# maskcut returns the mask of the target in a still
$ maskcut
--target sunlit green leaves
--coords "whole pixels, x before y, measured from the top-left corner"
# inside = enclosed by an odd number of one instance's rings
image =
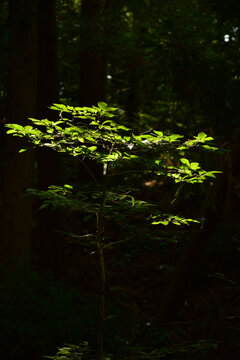
[[[199,135],[193,137],[193,139],[190,139],[185,142],[176,149],[180,151],[190,149],[194,147],[199,146],[206,149],[206,150],[213,151],[219,150],[216,147],[212,146],[209,145],[208,142],[215,140],[213,138],[206,135],[205,133],[201,132],[197,134]],[[207,141],[207,144],[204,143],[206,143]]]
[[[125,161],[140,160],[144,166],[144,174],[154,172],[156,176],[161,176],[165,175],[173,179],[176,183],[180,182],[197,183],[202,182],[209,177],[215,177],[216,171],[204,171],[200,166],[198,162],[191,162],[185,157],[180,158],[180,163],[169,164],[167,157],[159,159],[155,159],[164,153],[175,152],[190,149],[197,146],[201,146],[208,150],[215,150],[216,148],[207,144],[214,139],[202,132],[185,142],[179,146],[179,141],[184,136],[177,134],[166,135],[161,131],[153,130],[143,134],[135,135],[125,126],[117,123],[109,117],[110,112],[115,112],[116,108],[110,107],[105,102],[99,102],[97,107],[75,107],[62,104],[54,104],[50,108],[59,112],[59,121],[52,121],[45,119],[40,120],[32,118],[28,119],[33,123],[33,126],[22,126],[18,124],[7,124],[8,129],[7,133],[16,136],[25,137],[35,146],[43,147],[48,147],[59,152],[66,153],[75,157],[95,159],[99,162],[113,164]],[[151,153],[152,160],[145,155]]]
[[[186,167],[187,168],[191,169],[191,170],[195,171],[199,169],[200,169],[199,163],[195,162],[190,163],[188,159],[184,158],[181,158],[180,160]]]
[[[178,134],[164,135],[162,131],[154,130],[147,133],[136,135],[131,133],[130,129],[123,125],[117,123],[111,119],[110,113],[115,112],[116,108],[110,107],[105,102],[99,102],[97,107],[75,107],[62,104],[54,104],[50,108],[59,112],[59,121],[52,121],[45,119],[40,120],[32,118],[28,119],[33,123],[33,126],[22,126],[18,124],[7,124],[8,129],[8,134],[21,137],[25,137],[35,146],[44,147],[48,147],[59,152],[66,153],[75,157],[78,156],[85,158],[95,159],[99,162],[106,163],[106,162],[113,163],[125,160],[139,159],[139,152],[153,152],[157,155],[158,152],[184,150],[213,140],[204,133],[200,133],[195,137],[179,146],[179,141],[183,136]],[[182,166],[162,166],[156,173],[156,175],[164,174],[166,170],[169,172],[168,176],[174,178],[175,182],[182,181],[191,181],[191,171],[198,171],[200,168],[197,162],[187,163],[187,159],[181,158]],[[205,143],[204,147],[209,150],[213,150],[214,148]],[[194,182],[196,182],[196,176],[194,176]],[[198,179],[204,179],[201,175]]]
[[[173,134],[164,138],[166,139],[165,140],[170,142],[168,143],[172,143],[177,141],[181,138],[183,138],[183,136],[181,135],[175,134]]]
[[[86,358],[90,358],[90,350],[87,342],[80,342],[80,344],[78,345],[66,344],[66,345],[62,347],[58,347],[56,355],[52,356],[44,356],[44,358],[46,358],[54,360],[73,360]]]
[[[208,144],[214,139],[202,132],[181,144],[182,135],[176,134],[165,134],[161,131],[151,130],[142,134],[133,134],[129,128],[112,120],[116,108],[110,107],[104,102],[99,102],[98,106],[88,107],[75,107],[62,104],[54,104],[50,108],[58,112],[60,118],[56,121],[51,121],[47,119],[38,119],[30,118],[32,125],[22,126],[18,124],[7,124],[7,133],[14,136],[25,137],[33,146],[42,147],[48,147],[58,152],[65,153],[82,160],[86,158],[93,159],[106,165],[108,170],[103,175],[117,176],[123,170],[127,172],[137,168],[142,177],[146,175],[169,177],[177,183],[201,183],[209,178],[214,178],[219,171],[209,171],[203,170],[198,162],[190,160],[190,155],[185,155],[185,150],[190,150],[199,146],[212,151],[217,149]],[[96,214],[100,211],[102,190],[96,191],[82,191],[74,195],[71,185],[64,185],[63,187],[52,186],[46,191],[40,191],[30,190],[29,192],[38,196],[44,201],[42,206],[65,207],[74,211],[79,211],[89,214]],[[131,193],[112,191],[108,189],[105,194],[103,214],[108,218],[114,217],[135,212],[149,212],[157,206],[137,199]],[[187,225],[194,220],[166,214],[151,217],[152,224],[156,225],[161,224]],[[20,152],[26,151],[24,147]]]
[[[194,219],[186,218],[176,215],[163,214],[159,215],[153,216],[147,220],[151,220],[151,224],[154,225],[162,225],[166,226],[170,224],[176,225],[178,226],[182,225],[186,225],[189,226],[191,222],[192,223],[199,223],[199,221]]]
[[[212,137],[208,137],[205,133],[202,132],[198,134],[197,137],[194,137],[195,139],[201,142],[210,141],[214,139]]]
[[[106,111],[110,113],[111,112],[113,112],[117,110],[117,108],[112,107],[108,107],[108,105],[104,102],[98,102],[98,106],[101,110]]]

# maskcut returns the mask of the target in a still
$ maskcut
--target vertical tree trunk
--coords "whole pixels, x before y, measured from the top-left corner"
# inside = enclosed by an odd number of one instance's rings
[[[37,113],[39,118],[46,118],[54,120],[56,113],[48,109],[51,104],[57,101],[58,97],[57,90],[57,40],[56,17],[56,7],[55,0],[38,0],[38,72],[37,95]],[[60,221],[57,213],[48,209],[40,211],[38,221],[39,236],[38,253],[40,270],[50,270],[58,277],[63,268],[62,263],[61,248],[62,250],[61,236],[54,230],[59,227]],[[39,188],[46,190],[50,184],[59,184],[60,170],[60,165],[59,154],[49,149],[37,149],[38,177]]]
[[[57,101],[58,97],[57,90],[57,46],[56,23],[55,0],[38,0],[38,64],[37,99],[37,114],[39,118],[45,118],[45,117],[54,119],[55,113],[47,108],[53,103]],[[49,185],[57,182],[59,175],[59,163],[57,154],[51,150],[45,149],[41,149],[37,152],[39,185],[41,189],[46,189]]]
[[[37,30],[36,7],[36,0],[9,0],[9,18],[10,28],[9,61],[8,96],[8,107],[7,122],[25,124],[27,117],[35,116],[36,106],[36,87],[37,79],[36,75],[37,67],[37,51],[36,44]],[[4,186],[2,220],[1,255],[1,259],[3,263],[8,265],[14,262],[20,263],[29,258],[31,250],[31,232],[32,212],[31,201],[24,196],[24,190],[32,185],[34,164],[34,156],[32,151],[22,154],[17,153],[23,142],[19,139],[9,136],[6,138],[5,151]]]
[[[57,40],[56,17],[55,0],[38,0],[38,73],[37,96],[37,109],[39,116],[48,116],[52,113],[46,108],[58,99],[57,86]]]
[[[3,169],[4,149],[5,135],[4,126],[6,122],[7,92],[7,87],[8,65],[8,57],[7,40],[6,42],[8,31],[8,4],[7,0],[1,2],[1,10],[0,33],[0,46],[1,50],[0,63],[0,194],[2,194],[3,188]]]
[[[103,15],[104,7],[108,6],[109,0],[105,5],[103,0],[83,0],[82,3],[81,26],[81,42],[80,65],[79,99],[79,104],[83,106],[88,106],[97,105],[97,101],[104,101],[106,97],[106,81],[107,69],[106,52],[102,45],[103,43]],[[92,161],[86,161],[87,165],[96,177],[98,178],[102,176],[102,166]],[[80,165],[80,176],[81,180],[87,180],[87,173],[85,176],[85,171]]]
[[[106,96],[106,77],[107,67],[106,54],[102,46],[103,41],[100,23],[102,19],[103,1],[101,0],[82,0],[82,22],[81,41],[80,68],[80,93],[79,95],[80,105],[87,106],[96,105],[98,101],[104,100]]]
[[[142,67],[143,60],[140,53],[139,53],[138,57],[130,57],[128,63],[128,68],[127,73],[128,71],[129,90],[126,105],[126,113],[130,124],[131,122],[132,124],[134,115],[136,116],[136,115],[140,109],[140,92],[141,82],[143,70],[143,65]]]

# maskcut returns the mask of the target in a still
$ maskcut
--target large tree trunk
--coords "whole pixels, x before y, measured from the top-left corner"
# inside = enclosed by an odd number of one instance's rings
[[[38,0],[38,75],[37,98],[37,108],[39,116],[44,116],[50,114],[47,108],[49,106],[58,99],[57,86],[57,40],[56,17],[55,0]]]
[[[58,97],[57,88],[57,40],[56,17],[56,7],[55,0],[38,0],[38,69],[37,104],[37,113],[39,118],[46,118],[54,120],[56,113],[48,109],[51,104],[57,101]],[[38,221],[38,227],[39,241],[37,249],[39,260],[39,266],[41,271],[51,270],[58,278],[63,270],[62,247],[61,235],[55,231],[61,222],[59,218],[60,215],[48,209],[40,211]],[[60,176],[60,165],[59,154],[49,149],[37,149],[38,175],[39,188],[45,190],[52,184],[58,184]]]
[[[80,65],[79,99],[79,105],[84,106],[88,106],[97,105],[98,101],[104,101],[106,97],[106,81],[107,69],[106,52],[102,45],[103,41],[103,34],[101,25],[103,25],[103,12],[109,5],[109,0],[105,3],[101,0],[83,0],[82,3],[81,26],[81,42]],[[96,178],[100,178],[102,175],[102,166],[95,163],[95,162],[86,160],[85,163],[89,167]],[[80,164],[79,168],[81,180],[88,181],[89,177],[84,168]]]
[[[57,46],[56,23],[55,0],[38,0],[38,66],[37,97],[37,114],[39,118],[49,118],[54,119],[56,113],[50,110],[49,107],[52,103],[56,102],[58,98],[57,89]],[[42,189],[46,189],[51,184],[57,183],[59,176],[59,164],[57,153],[48,149],[41,149],[37,151],[39,186]]]
[[[141,102],[140,93],[141,84],[143,75],[144,68],[143,67],[143,58],[141,54],[138,54],[138,57],[129,57],[129,59],[127,63],[128,68],[127,71],[128,75],[129,87],[128,95],[126,105],[126,113],[129,123],[131,124],[136,116],[140,109]]]
[[[37,40],[36,0],[9,0],[9,7],[10,38],[9,51],[8,107],[7,122],[25,124],[27,117],[36,115],[37,51],[36,46]],[[1,259],[3,263],[9,265],[15,262],[20,263],[30,258],[31,249],[32,211],[31,200],[24,197],[24,193],[25,189],[32,186],[34,163],[34,156],[32,151],[19,155],[18,150],[23,146],[23,142],[9,135],[6,139],[5,150],[4,185],[2,220],[1,231],[2,229],[1,246]]]
[[[5,137],[4,126],[6,122],[7,92],[7,86],[8,64],[8,57],[7,40],[6,42],[8,31],[8,3],[6,0],[1,3],[1,24],[6,26],[1,26],[0,37],[0,46],[1,50],[0,63],[0,203],[3,189],[3,170],[4,148],[4,141]]]

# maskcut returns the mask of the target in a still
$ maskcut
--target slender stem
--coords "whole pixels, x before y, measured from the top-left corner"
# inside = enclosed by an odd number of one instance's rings
[[[78,157],[77,158],[79,162],[80,160],[80,162],[84,167],[87,171],[93,180],[97,188],[98,189],[99,189],[99,185],[96,179],[96,178],[93,173],[83,160]]]
[[[105,265],[104,256],[103,249],[104,251],[103,240],[103,211],[106,192],[104,188],[102,195],[101,204],[99,212],[97,215],[97,244],[99,257],[100,269],[101,280],[100,301],[99,323],[98,334],[98,359],[101,360],[103,359],[103,345],[104,323],[105,301],[106,274],[105,271]]]
[[[100,307],[99,320],[98,339],[98,356],[99,360],[103,360],[103,345],[104,325],[105,303],[105,291],[106,281],[105,264],[103,251],[103,247],[102,244],[99,248],[99,254],[101,277],[101,290]]]
[[[98,340],[98,359],[103,360],[103,347],[104,325],[105,303],[106,274],[105,270],[104,249],[104,236],[103,231],[104,233],[103,222],[103,212],[105,201],[106,195],[107,181],[108,177],[109,163],[107,165],[105,175],[105,180],[101,198],[101,202],[99,211],[96,215],[97,219],[97,245],[99,258],[101,281],[100,307],[99,317]],[[113,143],[110,152],[111,155],[114,145]]]
[[[135,174],[136,173],[142,173],[145,171],[143,170],[125,170],[127,171],[116,172],[111,175],[114,176],[126,174],[133,173]]]
[[[105,248],[121,243],[126,242],[137,236],[139,234],[135,234],[131,236],[126,239],[113,242],[111,242],[104,246],[104,248]]]
[[[96,236],[99,259],[100,269],[101,280],[100,301],[99,318],[98,337],[98,359],[101,360],[103,359],[103,345],[104,323],[105,301],[105,291],[106,281],[105,264],[103,250],[104,249],[103,244],[103,211],[105,199],[106,191],[106,182],[105,186],[102,192],[101,203],[99,211],[96,215],[97,221],[97,236]],[[93,180],[98,190],[99,190],[99,185],[94,175],[90,169],[83,160],[77,157],[77,158],[85,168]],[[107,164],[106,174],[107,176],[108,166]]]

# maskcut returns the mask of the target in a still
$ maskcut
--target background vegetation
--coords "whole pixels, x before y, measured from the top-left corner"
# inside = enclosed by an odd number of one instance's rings
[[[59,185],[70,184],[82,191],[90,184],[89,172],[73,158],[58,154],[49,149],[37,149],[19,154],[19,149],[26,145],[23,139],[6,135],[5,123],[27,124],[27,117],[57,119],[48,107],[54,103],[76,106],[96,106],[100,100],[116,108],[119,123],[141,134],[150,129],[158,129],[166,134],[181,133],[188,139],[202,132],[214,137],[216,145],[223,150],[214,153],[193,151],[194,160],[201,163],[205,169],[223,171],[220,176],[205,183],[176,185],[168,178],[144,177],[137,175],[142,165],[134,167],[134,174],[123,175],[120,181],[132,189],[137,189],[136,198],[149,202],[155,201],[163,212],[182,214],[187,217],[199,219],[200,223],[181,227],[158,225],[152,227],[145,224],[137,214],[129,221],[122,220],[120,204],[115,219],[108,223],[108,236],[116,242],[126,238],[132,238],[105,250],[106,274],[106,304],[104,350],[106,359],[214,359],[238,359],[240,354],[239,337],[239,250],[240,246],[238,212],[239,190],[239,99],[240,87],[239,44],[240,40],[239,5],[238,1],[178,0],[165,1],[157,0],[2,0],[1,4],[0,23],[0,175],[0,223],[1,295],[0,303],[1,333],[1,353],[5,359],[39,359],[44,355],[56,354],[57,347],[61,348],[58,358],[95,359],[97,349],[98,313],[101,285],[99,281],[98,258],[93,249],[72,235],[88,234],[94,231],[94,223],[88,216],[63,208],[38,210],[42,202],[26,195],[26,188],[36,188],[44,192],[51,184]],[[86,162],[94,176],[101,182],[102,166]]]

